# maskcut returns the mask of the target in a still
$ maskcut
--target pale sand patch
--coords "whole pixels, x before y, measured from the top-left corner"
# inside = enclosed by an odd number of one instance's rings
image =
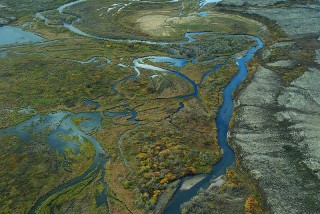
[[[170,17],[169,16],[161,15],[147,15],[137,19],[137,21],[135,22],[139,23],[141,30],[149,34],[153,35],[157,35],[167,36],[168,34],[165,28],[166,24],[166,20]]]
[[[184,190],[188,190],[190,189],[195,185],[205,178],[205,175],[196,175],[198,176],[194,176],[189,179],[185,180],[181,186],[181,188],[179,189]]]
[[[142,28],[148,28],[154,29],[164,25],[166,20],[171,17],[164,15],[147,15],[142,17],[141,17],[138,19],[137,20],[138,23],[140,23]]]
[[[196,20],[200,18],[195,16],[185,17],[172,17],[164,15],[147,15],[140,18],[136,21],[139,25],[140,29],[144,32],[150,35],[154,35],[169,36],[173,33],[175,32],[175,29],[170,25],[175,24],[182,24],[191,22]]]
[[[167,19],[167,23],[179,24],[183,24],[188,23],[201,19],[201,17],[195,16],[189,16],[185,17],[171,17]]]
[[[212,182],[208,189],[210,189],[216,187],[220,187],[225,183],[225,179],[224,181],[223,176],[220,176]]]

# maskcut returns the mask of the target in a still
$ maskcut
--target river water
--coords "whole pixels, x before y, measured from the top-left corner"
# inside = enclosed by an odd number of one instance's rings
[[[197,193],[201,188],[205,189],[209,187],[211,181],[216,178],[220,176],[225,174],[227,168],[235,165],[235,155],[233,150],[229,146],[227,140],[227,135],[229,127],[229,123],[233,113],[234,104],[232,95],[234,91],[243,81],[246,77],[248,72],[246,67],[246,63],[253,58],[254,53],[263,47],[263,42],[257,37],[253,37],[258,43],[258,45],[250,49],[245,56],[241,58],[235,59],[237,63],[239,69],[237,74],[225,88],[223,92],[224,104],[220,107],[216,121],[216,125],[218,130],[218,141],[220,148],[224,151],[221,159],[214,167],[210,174],[205,175],[205,178],[191,188],[187,190],[181,190],[181,188],[177,190],[172,199],[165,210],[166,214],[180,213],[180,207],[183,203],[188,201],[197,194]]]
[[[61,111],[45,115],[37,115],[30,119],[16,126],[5,129],[0,131],[0,137],[4,135],[13,134],[21,137],[22,140],[27,141],[32,140],[32,134],[39,133],[44,130],[51,130],[47,138],[47,143],[54,149],[62,153],[64,148],[68,147],[77,150],[79,146],[85,139],[93,144],[95,148],[95,152],[94,162],[87,171],[78,177],[64,184],[59,186],[40,198],[34,205],[29,213],[35,213],[38,207],[51,196],[64,190],[69,187],[79,183],[89,175],[93,173],[97,175],[101,172],[105,174],[104,166],[108,159],[106,153],[100,145],[90,134],[101,128],[101,115],[95,112],[74,114],[70,112]],[[258,43],[258,45],[250,49],[245,56],[235,59],[238,67],[238,73],[225,88],[223,92],[224,103],[220,108],[216,122],[218,130],[218,142],[220,147],[223,151],[223,155],[221,159],[214,167],[211,174],[205,174],[203,179],[195,185],[189,189],[178,189],[165,210],[167,214],[180,213],[180,206],[185,202],[190,200],[200,189],[209,187],[210,181],[226,173],[226,168],[234,165],[235,161],[235,155],[233,150],[228,146],[227,139],[229,124],[234,108],[232,94],[237,87],[243,82],[247,74],[246,64],[263,45],[263,43],[259,38],[252,36]],[[136,73],[121,80],[112,87],[115,92],[119,82],[124,82],[131,78],[138,78],[141,73],[139,69],[147,69],[156,72],[151,78],[155,78],[161,74],[165,75],[166,73],[177,76],[190,84],[193,89],[192,93],[174,97],[174,99],[183,99],[191,97],[197,98],[198,94],[198,85],[188,77],[177,71],[189,63],[195,62],[194,59],[180,59],[163,56],[146,56],[148,57],[133,59],[133,67]],[[0,45],[11,44],[17,42],[37,42],[42,41],[42,38],[18,28],[10,27],[1,27],[0,29]],[[133,108],[122,112],[104,112],[105,115],[112,117],[119,117],[131,115],[128,121],[134,123],[138,126],[140,122],[136,121],[137,113]],[[71,24],[65,22],[64,26],[73,32],[83,36],[106,40],[115,40],[93,36],[81,31]],[[149,60],[155,62],[162,62],[172,66],[172,70],[165,69],[144,63],[144,60]],[[97,197],[98,204],[107,204],[107,185],[102,181],[105,187],[102,195]],[[201,32],[189,32],[184,35],[190,43],[196,40],[194,36],[205,33]],[[82,2],[86,0],[79,0],[62,6],[57,10],[61,13],[68,7]],[[158,42],[134,40],[120,40],[124,42],[144,42],[150,44],[170,44],[165,42]],[[71,122],[73,118],[82,117],[86,119],[77,127]],[[94,105],[97,110],[100,106],[99,103],[85,98],[84,105]],[[63,136],[71,136],[79,138],[77,142],[63,140]],[[202,77],[202,81],[211,73],[223,66],[219,64]],[[185,107],[182,101],[175,114]],[[36,17],[48,20],[38,12]],[[97,59],[93,58],[85,62],[79,63],[91,63]],[[203,1],[202,6],[211,2],[216,2],[218,1]],[[9,36],[3,37],[1,35],[7,35]],[[185,178],[182,183],[189,178]],[[121,144],[119,143],[120,150]]]

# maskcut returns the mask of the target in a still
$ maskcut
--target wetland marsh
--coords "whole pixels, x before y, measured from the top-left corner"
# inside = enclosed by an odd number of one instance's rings
[[[2,174],[0,203],[4,212],[53,213],[75,212],[86,213],[179,213],[181,205],[196,195],[199,189],[210,185],[210,181],[226,173],[228,167],[236,166],[234,152],[228,145],[227,133],[233,110],[233,93],[245,79],[248,72],[247,65],[257,51],[263,47],[263,40],[270,34],[262,24],[247,18],[212,10],[201,14],[198,9],[213,1],[171,1],[165,2],[149,1],[91,1],[79,0],[36,10],[32,9],[15,23],[23,29],[16,28],[19,33],[23,32],[27,35],[25,40],[15,31],[10,32],[21,44],[0,42],[3,55],[0,59],[0,113],[1,117],[0,144],[4,148],[1,152]],[[179,189],[180,185],[191,176],[200,174],[205,178],[187,190]],[[10,27],[0,27],[0,37],[3,32]],[[15,7],[12,3],[7,3],[7,7]],[[157,26],[150,20],[158,21]],[[25,33],[29,30],[36,34]],[[166,31],[162,32],[164,24]]]

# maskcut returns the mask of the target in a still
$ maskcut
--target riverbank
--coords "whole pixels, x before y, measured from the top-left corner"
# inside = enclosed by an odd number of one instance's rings
[[[262,54],[262,59],[250,83],[238,96],[235,121],[232,131],[232,146],[238,150],[238,156],[243,167],[248,170],[265,197],[267,205],[273,213],[317,213],[320,209],[317,202],[320,196],[319,187],[319,148],[318,144],[319,134],[318,124],[319,118],[319,90],[317,86],[320,65],[316,63],[316,51],[320,45],[318,40],[320,33],[319,22],[309,18],[305,14],[318,14],[318,4],[309,5],[305,2],[298,2],[294,4],[286,3],[274,8],[252,7],[248,8],[243,7],[246,13],[255,14],[268,18],[279,24],[287,35],[287,39],[269,45]],[[285,62],[290,62],[290,66]]]

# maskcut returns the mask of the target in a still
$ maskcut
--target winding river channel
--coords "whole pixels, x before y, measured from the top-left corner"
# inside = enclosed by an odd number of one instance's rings
[[[237,59],[235,59],[239,70],[237,74],[225,88],[223,92],[223,105],[220,107],[216,121],[216,125],[218,130],[218,141],[219,145],[223,152],[222,158],[214,167],[210,174],[206,174],[204,178],[198,183],[191,188],[187,190],[181,188],[177,190],[172,199],[165,210],[165,213],[169,214],[176,213],[180,213],[180,206],[185,202],[189,201],[192,197],[196,195],[201,188],[205,189],[209,187],[211,181],[216,178],[226,173],[226,168],[235,165],[235,155],[233,151],[228,144],[227,138],[230,120],[232,116],[233,112],[234,104],[233,97],[233,93],[238,86],[243,82],[246,77],[248,72],[247,70],[246,63],[253,58],[255,52],[256,52],[263,47],[263,43],[258,37],[252,36],[258,43],[258,45],[250,49],[245,56]]]
[[[48,133],[46,140],[51,148],[63,153],[64,148],[68,147],[79,151],[79,145],[85,141],[90,141],[95,148],[95,154],[93,164],[83,174],[68,182],[57,187],[41,197],[34,205],[29,213],[34,213],[50,196],[63,194],[63,190],[79,183],[93,174],[97,177],[101,173],[105,176],[105,170],[104,166],[108,160],[108,156],[99,143],[89,134],[101,128],[101,117],[100,113],[94,112],[74,114],[70,112],[62,111],[58,112],[45,115],[39,114],[28,120],[16,126],[0,130],[0,137],[6,135],[14,135],[19,136],[24,141],[29,141],[33,139],[33,135],[42,132]],[[233,150],[228,146],[227,139],[229,124],[233,111],[234,103],[232,94],[247,76],[247,72],[246,63],[251,60],[255,53],[263,47],[263,42],[256,36],[251,37],[257,41],[258,45],[248,50],[246,54],[240,58],[228,60],[235,60],[238,67],[238,72],[231,81],[225,88],[223,92],[223,105],[220,107],[216,121],[218,132],[218,139],[219,145],[223,153],[221,160],[215,165],[211,173],[203,175],[202,180],[187,190],[180,187],[188,178],[183,179],[179,188],[175,193],[172,199],[164,211],[168,214],[180,213],[180,206],[185,202],[190,200],[202,188],[208,188],[212,180],[226,173],[226,168],[235,165],[235,155]],[[135,69],[135,74],[127,77],[114,84],[113,89],[117,94],[116,90],[118,83],[126,81],[131,78],[138,78],[142,72],[138,69],[146,69],[155,72],[150,78],[156,78],[160,74],[166,75],[167,74],[174,75],[191,85],[193,92],[188,94],[184,94],[168,99],[185,99],[191,97],[197,98],[198,94],[198,85],[188,77],[177,71],[162,68],[144,63],[144,61],[149,61],[166,63],[174,68],[179,69],[189,63],[193,63],[195,59],[179,59],[163,56],[146,56],[148,57],[134,59],[131,67]],[[139,121],[136,120],[137,112],[132,108],[122,112],[104,112],[105,116],[115,117],[132,116],[127,120],[139,126]],[[115,40],[90,35],[78,29],[71,23],[64,23],[64,27],[80,35],[105,40]],[[107,203],[107,184],[101,179],[105,188],[102,194],[97,197],[98,204]],[[185,33],[185,37],[190,43],[196,40],[195,36],[199,34],[205,34],[202,32]],[[159,45],[170,44],[165,42],[158,42],[134,40],[120,40],[124,42],[140,42]],[[66,8],[85,1],[86,0],[79,0],[62,6],[57,9],[61,14]],[[12,27],[2,27],[0,30],[0,38],[1,32],[10,30],[10,34],[16,35],[15,31],[21,33],[21,29],[13,30]],[[101,105],[98,103],[85,98],[84,105],[89,105],[94,104],[97,110]],[[213,72],[224,65],[218,64],[204,75],[201,80],[202,81],[208,76],[209,72]],[[26,33],[32,42],[38,42],[43,40],[39,37]],[[82,117],[84,121],[77,125],[72,123],[72,119]],[[42,19],[46,22],[49,22],[41,13],[37,13],[36,17]],[[179,107],[175,113],[178,113],[185,105],[181,102]],[[96,58],[94,57],[88,61],[79,63],[89,63],[94,62]],[[119,140],[118,145],[121,152],[121,140],[123,134]],[[112,62],[104,58],[107,64]],[[64,140],[71,137],[74,140]],[[233,36],[245,36],[243,35],[230,35]],[[11,44],[5,41],[3,44]]]

